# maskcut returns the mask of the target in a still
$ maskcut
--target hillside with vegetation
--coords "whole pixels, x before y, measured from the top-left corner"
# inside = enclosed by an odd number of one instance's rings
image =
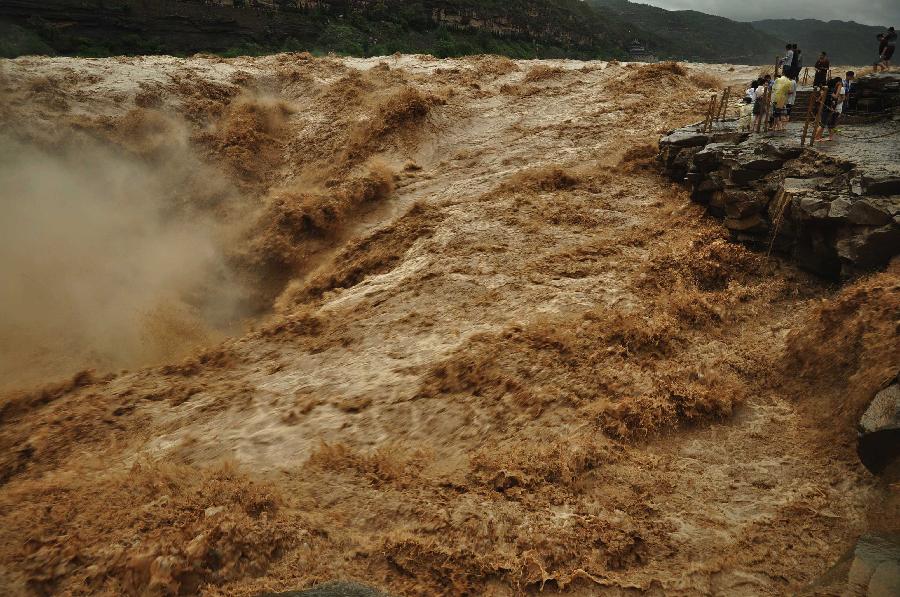
[[[754,28],[751,24],[739,22],[721,17],[690,10],[684,11],[670,11],[648,5],[635,3],[624,0],[588,0],[598,11],[611,13],[621,21],[627,22],[649,33],[654,41],[657,57],[669,59],[685,59],[702,62],[754,64],[768,64],[783,48],[784,44],[779,36]]]
[[[657,58],[723,63],[768,64],[783,50],[784,40],[795,41],[810,52],[826,49],[837,61],[862,64],[874,60],[876,27],[835,21],[775,20],[744,23],[695,11],[672,11],[621,0],[261,0],[7,0],[0,4],[0,56],[7,57],[29,54],[96,56],[147,54],[187,55],[202,51],[227,55],[259,55],[282,51],[304,51],[359,56],[420,53],[449,57],[477,54],[498,54],[518,58],[627,58],[629,44],[636,40]]]
[[[826,51],[831,57],[832,63],[866,65],[875,63],[878,52],[877,34],[884,31],[887,27],[879,27],[850,22],[832,20],[827,22],[811,19],[781,19],[779,20],[765,20],[753,22],[753,26],[766,33],[798,44],[808,56],[816,55],[821,51]]]
[[[579,0],[352,0],[197,0],[144,2],[140,0],[11,0],[0,5],[0,18],[15,35],[4,36],[23,42],[18,46],[10,41],[0,48],[6,56],[30,52],[45,45],[55,53],[94,56],[117,54],[186,54],[203,51],[230,54],[261,54],[285,50],[365,56],[401,53],[429,53],[442,57],[489,53],[521,58],[625,58],[628,41],[643,34],[627,24],[610,20]]]

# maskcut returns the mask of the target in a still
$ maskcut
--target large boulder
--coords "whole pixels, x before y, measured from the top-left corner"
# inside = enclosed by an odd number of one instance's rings
[[[805,595],[839,595],[847,597],[895,597],[900,594],[900,535],[893,533],[870,533],[859,538],[854,547],[844,554],[836,564],[801,593]]]
[[[855,548],[849,571],[845,595],[858,595],[868,597],[895,597],[900,595],[900,535],[867,535],[860,538]]]
[[[874,473],[879,474],[892,467],[900,457],[900,374],[897,379],[878,393],[872,401],[860,420],[858,429],[859,435],[858,451],[860,459],[867,468]]]

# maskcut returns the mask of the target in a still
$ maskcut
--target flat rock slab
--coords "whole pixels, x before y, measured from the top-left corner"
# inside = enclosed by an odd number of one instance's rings
[[[706,134],[688,130],[678,130],[665,137],[660,141],[660,145],[672,145],[678,147],[697,147],[705,145],[708,142],[709,138]]]

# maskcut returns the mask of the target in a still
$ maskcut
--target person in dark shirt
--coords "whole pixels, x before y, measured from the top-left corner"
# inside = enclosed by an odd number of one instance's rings
[[[815,76],[813,84],[814,87],[823,87],[826,83],[826,81],[830,67],[830,61],[827,56],[826,52],[822,51],[819,57],[815,64]]]
[[[880,66],[883,70],[887,70],[890,66],[890,62],[895,50],[897,38],[897,34],[894,29],[894,27],[890,27],[886,33],[882,34],[879,47],[880,53],[880,60],[875,66],[876,72]]]
[[[791,62],[788,77],[796,80],[799,74],[800,66],[801,64],[800,51],[797,44],[792,44],[792,58]]]
[[[841,78],[837,77],[826,82],[823,90],[826,94],[821,111],[818,116],[818,126],[814,134],[814,141],[832,141],[834,137],[834,132],[842,110],[842,105],[844,97],[843,82]],[[824,133],[827,129],[829,135],[827,139],[823,139]]]
[[[844,110],[842,111],[845,113],[852,111],[854,109],[855,97],[855,71],[848,71],[843,80],[843,90],[845,98]]]

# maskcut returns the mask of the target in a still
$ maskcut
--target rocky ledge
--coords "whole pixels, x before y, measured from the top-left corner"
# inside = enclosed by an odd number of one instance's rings
[[[829,278],[848,278],[884,267],[900,250],[900,122],[889,120],[857,127],[833,142],[800,148],[800,125],[791,125],[786,133],[763,135],[738,131],[735,121],[718,123],[712,131],[702,132],[696,124],[670,133],[659,142],[659,160],[669,178],[690,184],[692,200],[705,206],[709,213],[722,219],[735,240],[791,256],[802,267]]]

